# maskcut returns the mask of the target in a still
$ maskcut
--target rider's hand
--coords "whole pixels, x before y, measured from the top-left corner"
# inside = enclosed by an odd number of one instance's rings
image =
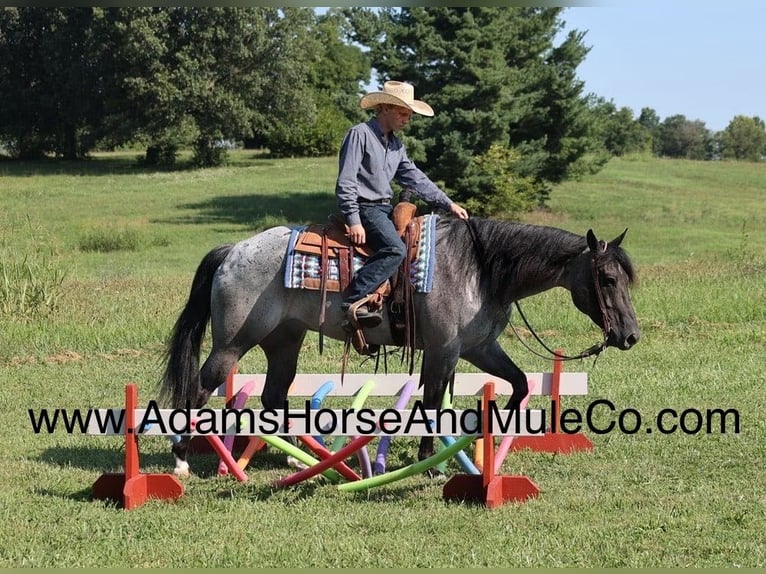
[[[357,224],[350,227],[349,230],[348,236],[351,242],[356,245],[360,245],[364,244],[366,240],[366,236],[364,227],[360,224]]]
[[[450,210],[452,214],[461,219],[467,220],[469,217],[468,212],[462,207],[456,203],[452,203]]]

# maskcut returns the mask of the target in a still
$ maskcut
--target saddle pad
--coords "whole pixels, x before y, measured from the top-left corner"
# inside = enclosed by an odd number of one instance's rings
[[[319,290],[321,283],[321,260],[319,255],[300,253],[295,251],[295,246],[299,236],[308,226],[301,226],[292,229],[287,249],[284,282],[285,287],[289,288]],[[410,266],[410,279],[417,292],[428,293],[432,290],[434,270],[436,265],[435,256],[436,224],[439,215],[431,214],[424,216],[421,225],[421,234],[417,256]],[[338,258],[330,257],[328,261],[329,274],[328,279],[328,290],[337,291],[340,277]],[[356,254],[353,263],[354,273],[361,267],[367,258]]]

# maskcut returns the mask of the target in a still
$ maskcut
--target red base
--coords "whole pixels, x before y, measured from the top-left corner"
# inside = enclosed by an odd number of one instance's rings
[[[489,508],[494,508],[500,506],[506,502],[522,502],[539,495],[539,488],[528,477],[520,475],[507,476],[503,475],[496,475],[490,481],[486,488],[483,483],[483,476],[475,475],[459,474],[449,479],[443,488],[443,496],[444,500],[470,502],[482,504]]]
[[[130,510],[140,506],[149,499],[176,500],[184,493],[184,486],[171,474],[139,474],[127,480],[125,473],[109,473],[101,475],[93,485],[92,492],[93,498],[103,500],[113,500],[126,510]]]
[[[554,433],[546,433],[545,435],[539,436],[520,436],[515,438],[510,448],[513,451],[520,451],[526,449],[530,449],[536,452],[541,452],[565,454],[578,451],[592,451],[593,445],[586,435],[579,433],[574,434]]]
[[[130,510],[140,506],[149,499],[176,500],[184,493],[184,487],[172,474],[140,474],[139,453],[135,421],[135,410],[137,402],[137,388],[135,383],[129,383],[126,387],[125,411],[126,415],[125,428],[125,473],[108,473],[101,475],[93,485],[92,490],[93,498],[103,500],[113,500],[126,510]]]
[[[494,383],[489,382],[484,385],[482,401],[482,424],[484,429],[482,448],[484,463],[481,475],[474,475],[462,474],[453,476],[443,487],[443,499],[454,501],[464,501],[482,504],[488,508],[495,508],[509,501],[522,502],[539,495],[539,489],[528,477],[519,475],[506,476],[495,474],[495,465],[494,438],[490,432],[490,406],[495,398]]]

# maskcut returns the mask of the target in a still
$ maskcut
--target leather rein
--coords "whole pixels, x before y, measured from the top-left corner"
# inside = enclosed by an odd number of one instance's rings
[[[519,341],[528,351],[537,356],[545,359],[554,358],[567,361],[583,359],[592,356],[597,356],[606,349],[610,325],[605,302],[598,278],[598,253],[592,250],[590,263],[591,273],[603,324],[601,328],[604,339],[576,355],[563,355],[551,349],[541,338],[530,324],[522,310],[518,300],[513,302],[526,326],[535,339],[551,356],[545,355],[534,350],[524,341],[511,321],[510,311],[505,311],[508,323]],[[484,254],[475,232],[469,221],[465,220],[473,243],[479,257],[480,266],[484,269]],[[603,244],[603,253],[607,248],[606,242],[599,242]]]

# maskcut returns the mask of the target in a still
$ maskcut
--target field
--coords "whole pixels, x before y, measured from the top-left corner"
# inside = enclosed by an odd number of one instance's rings
[[[441,501],[441,483],[419,476],[360,495],[348,495],[321,481],[276,491],[270,483],[289,472],[282,457],[270,452],[255,458],[247,484],[216,476],[217,461],[211,456],[194,457],[184,497],[174,505],[155,501],[129,513],[90,498],[90,487],[100,473],[121,468],[122,441],[118,438],[32,432],[27,409],[119,407],[126,382],[138,382],[141,400],[154,396],[164,342],[188,294],[191,278],[201,257],[215,245],[242,239],[270,225],[324,220],[334,208],[335,159],[271,160],[238,151],[227,168],[153,171],[137,167],[131,154],[105,154],[83,164],[0,162],[0,332],[0,540],[0,566],[309,567],[524,567],[528,566],[763,567],[766,563],[766,428],[763,356],[766,334],[766,164],[676,161],[641,158],[615,159],[599,174],[555,188],[549,209],[530,214],[526,220],[610,239],[629,227],[625,243],[640,276],[632,295],[643,339],[628,353],[611,349],[597,360],[569,363],[566,369],[589,372],[590,396],[566,400],[583,411],[595,399],[608,399],[619,409],[636,409],[648,426],[662,409],[737,409],[739,433],[729,417],[724,433],[716,420],[709,432],[589,434],[595,450],[566,456],[522,453],[509,456],[501,472],[527,475],[543,489],[540,498],[491,510]],[[554,290],[524,302],[524,312],[549,343],[574,353],[598,341],[599,330],[574,309],[565,291]],[[342,346],[331,342],[320,357],[316,335],[308,335],[299,367],[302,372],[338,373]],[[166,439],[141,441],[142,469],[167,473],[173,466]],[[523,349],[508,329],[501,343],[526,371],[548,371],[551,366]],[[394,441],[389,467],[408,465],[416,454],[415,440]],[[263,356],[256,349],[243,359],[240,372],[264,372]],[[354,357],[350,370],[370,373],[373,367]]]

